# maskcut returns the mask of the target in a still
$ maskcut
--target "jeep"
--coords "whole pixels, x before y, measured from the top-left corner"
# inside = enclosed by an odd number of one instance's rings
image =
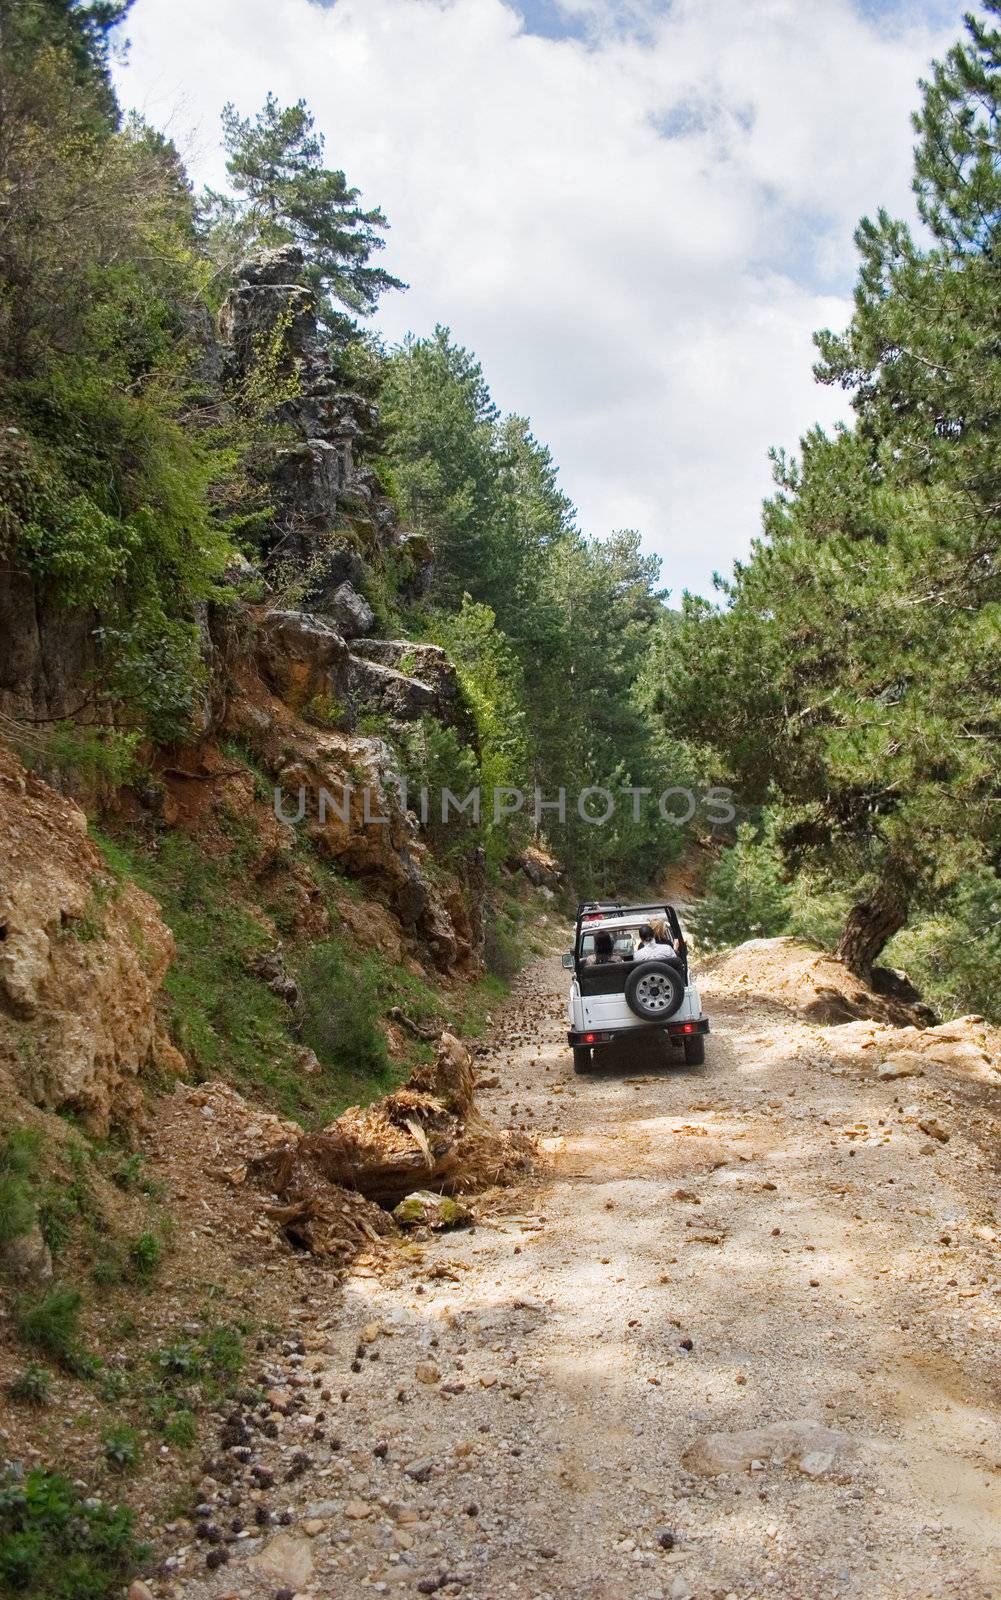
[[[601,1047],[642,1030],[659,1029],[675,1045],[681,1045],[687,1065],[703,1064],[709,1021],[703,1014],[698,989],[690,980],[686,941],[675,908],[666,904],[626,904],[619,902],[591,902],[578,905],[573,950],[563,956],[563,967],[573,972],[568,1010],[574,1069],[578,1074],[591,1070]],[[669,941],[675,945],[677,959],[636,959],[641,925],[662,921]],[[598,934],[609,934],[616,959],[595,962],[595,941]]]

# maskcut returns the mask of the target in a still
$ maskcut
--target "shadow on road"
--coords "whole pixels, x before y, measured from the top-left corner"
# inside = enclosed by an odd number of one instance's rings
[[[655,1030],[637,1029],[635,1039],[622,1039],[598,1048],[595,1052],[591,1069],[586,1076],[595,1078],[656,1071],[667,1071],[698,1079],[705,1075],[706,1066],[687,1066],[681,1047],[672,1045],[667,1036]],[[712,1048],[711,1041],[707,1041],[707,1061]]]

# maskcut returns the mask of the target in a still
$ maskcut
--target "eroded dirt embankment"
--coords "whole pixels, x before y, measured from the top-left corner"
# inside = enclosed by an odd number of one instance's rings
[[[361,1264],[339,1289],[305,1295],[310,1263],[300,1265],[285,1355],[268,1369],[273,1440],[256,1433],[232,1487],[206,1479],[201,1517],[178,1525],[162,1592],[187,1597],[449,1593],[474,1597],[583,1595],[599,1600],[694,1596],[986,1596],[1001,1592],[1001,1437],[996,1368],[1001,1301],[995,1217],[999,1088],[992,1069],[926,1061],[923,1076],[881,1080],[864,1052],[840,1049],[839,1031],[809,1022],[743,983],[732,960],[705,979],[714,1030],[704,1070],[671,1067],[638,1051],[596,1076],[574,1080],[563,1036],[563,973],[548,960],[527,972],[503,1017],[503,1037],[481,1061],[484,1110],[539,1137],[550,1165],[520,1187],[478,1203],[478,1227]],[[228,1560],[210,1572],[198,1521],[227,1531],[235,1505],[244,1530],[225,1544]]]

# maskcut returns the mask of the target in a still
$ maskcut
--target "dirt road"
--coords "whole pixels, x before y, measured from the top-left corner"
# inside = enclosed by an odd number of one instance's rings
[[[395,1273],[353,1273],[337,1307],[314,1302],[294,1323],[303,1336],[273,1381],[298,1401],[278,1408],[272,1470],[305,1453],[310,1464],[256,1498],[290,1519],[285,1527],[243,1531],[226,1566],[206,1574],[203,1542],[177,1558],[175,1592],[186,1597],[443,1593],[524,1600],[714,1597],[1001,1596],[1001,1436],[997,1357],[1001,1288],[991,1203],[997,1168],[956,1122],[946,1143],[918,1128],[934,1110],[945,1133],[950,1109],[932,1082],[879,1083],[832,1065],[820,1030],[767,1005],[703,987],[713,1026],[705,1069],[670,1068],[638,1052],[612,1070],[574,1079],[563,1028],[564,973],[548,959],[525,974],[505,1014],[502,1042],[482,1061],[484,1109],[539,1135],[552,1169],[486,1211],[475,1230],[435,1240]],[[701,1440],[806,1419],[822,1427],[794,1448],[781,1432],[730,1443],[738,1469],[712,1475]]]

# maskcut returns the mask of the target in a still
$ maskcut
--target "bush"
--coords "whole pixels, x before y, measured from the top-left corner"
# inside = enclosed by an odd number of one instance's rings
[[[51,1395],[51,1375],[48,1370],[34,1363],[29,1363],[25,1369],[8,1385],[7,1392],[14,1401],[39,1408],[46,1406],[49,1402]]]
[[[169,1387],[179,1383],[207,1382],[213,1386],[225,1388],[237,1379],[242,1371],[245,1359],[242,1335],[238,1329],[225,1324],[216,1324],[207,1329],[197,1340],[187,1340],[169,1344],[154,1352],[151,1361],[162,1382]]]
[[[197,1440],[197,1423],[193,1413],[185,1409],[181,1409],[170,1415],[164,1426],[163,1433],[167,1442],[185,1449],[190,1448]]]
[[[0,1146],[0,1247],[27,1233],[36,1221],[36,1210],[31,1181],[34,1175],[41,1137],[32,1129],[14,1129],[8,1133]]]
[[[112,1470],[120,1472],[135,1466],[141,1454],[141,1440],[136,1430],[124,1424],[111,1427],[105,1433],[103,1439],[103,1452],[106,1463]]]
[[[254,959],[269,944],[260,922],[242,903],[247,890],[245,856],[237,847],[226,856],[207,856],[192,837],[167,833],[152,847],[130,853],[123,843],[97,835],[110,870],[129,875],[156,898],[176,939],[177,956],[165,980],[173,1036],[200,1075],[223,1075],[251,1095],[300,1120],[315,1080],[304,1080],[296,1065],[296,1050],[289,1032],[290,1013],[286,1002],[271,992],[252,970]]]
[[[68,1285],[57,1285],[39,1299],[22,1299],[15,1305],[14,1322],[18,1336],[26,1343],[41,1349],[71,1371],[79,1370],[82,1358],[78,1342],[78,1323],[83,1301],[80,1292]]]
[[[147,1229],[129,1244],[128,1251],[130,1274],[137,1282],[148,1283],[155,1277],[161,1263],[164,1251],[163,1240],[155,1233]]]
[[[109,1600],[120,1593],[147,1554],[134,1538],[132,1511],[83,1497],[64,1476],[38,1469],[19,1480],[10,1477],[0,1480],[0,1591],[21,1596],[26,1600]]]
[[[736,842],[725,850],[708,874],[703,895],[692,911],[689,921],[702,949],[709,950],[732,946],[752,938],[777,936],[786,932],[790,905],[790,891],[783,879],[783,868],[770,823],[761,834],[751,824],[745,823],[738,827]]]
[[[881,961],[904,968],[926,998],[944,1017],[977,1013],[1001,1023],[1001,998],[998,993],[997,976],[1001,968],[1001,878],[989,868],[964,874],[950,892],[943,895],[936,909],[897,935],[886,948]]]
[[[469,812],[461,813],[451,806],[448,822],[442,822],[442,793],[446,788],[460,801],[481,782],[481,769],[475,754],[459,737],[455,730],[442,724],[435,717],[427,716],[406,729],[401,736],[410,790],[415,796],[423,785],[429,790],[428,822],[423,826],[438,856],[445,859],[464,854],[483,841],[488,817],[475,824]],[[491,802],[489,795],[481,795],[481,803],[489,809]]]
[[[527,949],[524,939],[509,916],[500,909],[488,906],[486,912],[484,934],[484,959],[487,971],[496,977],[507,980],[515,976],[525,964]]]
[[[386,1072],[390,1064],[380,1023],[383,1009],[380,995],[378,964],[368,959],[349,964],[338,944],[331,940],[312,946],[297,974],[302,1003],[301,1037],[325,1066],[374,1077]]]
[[[136,779],[139,769],[136,752],[140,741],[139,734],[101,725],[78,725],[69,720],[48,729],[31,728],[22,739],[17,731],[12,731],[11,739],[26,768],[52,769],[93,785],[102,782],[115,789]]]
[[[145,1186],[143,1174],[143,1157],[138,1151],[122,1156],[111,1172],[112,1181],[125,1192],[132,1192]]]

